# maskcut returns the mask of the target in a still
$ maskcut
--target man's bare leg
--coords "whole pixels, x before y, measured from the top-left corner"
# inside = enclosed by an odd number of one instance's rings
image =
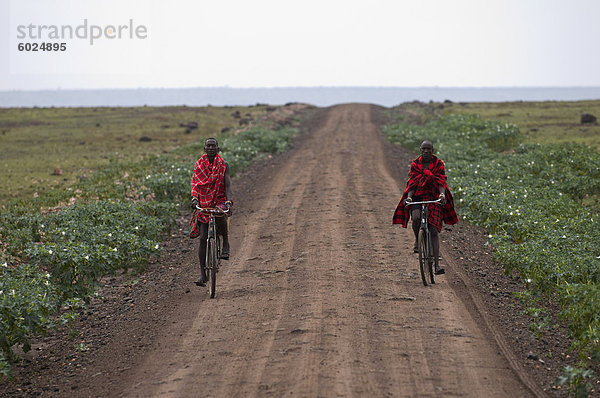
[[[195,282],[196,285],[201,286],[205,286],[207,279],[205,270],[206,254],[206,242],[208,235],[208,223],[200,223],[200,233],[199,237],[200,241],[198,254],[199,258],[200,266],[200,276]]]
[[[413,252],[418,253],[418,235],[420,228],[420,221],[421,223],[420,216],[420,209],[416,208],[411,209],[412,227],[414,234],[415,238],[415,242],[413,248]]]
[[[444,268],[440,267],[439,262],[439,235],[437,229],[433,226],[430,231],[431,235],[431,239],[433,247],[434,260],[435,266],[435,273],[438,274],[444,274],[445,272]]]
[[[218,233],[222,236],[223,242],[221,254],[221,259],[225,260],[229,260],[230,252],[230,247],[228,237],[228,224],[227,219],[223,217],[218,220],[217,223]]]

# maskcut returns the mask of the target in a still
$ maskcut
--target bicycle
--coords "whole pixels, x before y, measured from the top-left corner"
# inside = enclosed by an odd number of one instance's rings
[[[205,214],[209,214],[208,233],[206,251],[205,272],[207,273],[209,292],[210,298],[214,298],[216,289],[216,275],[219,269],[221,260],[221,236],[217,234],[217,230],[216,226],[215,217],[224,217],[229,211],[229,209],[225,210],[218,208],[202,208],[196,205],[196,209]]]
[[[428,221],[428,204],[433,203],[440,205],[441,203],[441,198],[433,201],[411,202],[407,203],[407,206],[417,205],[421,205],[421,224],[418,236],[418,248],[420,272],[424,286],[428,286],[427,279],[427,274],[429,274],[430,283],[435,285],[435,279],[434,264],[435,262]]]

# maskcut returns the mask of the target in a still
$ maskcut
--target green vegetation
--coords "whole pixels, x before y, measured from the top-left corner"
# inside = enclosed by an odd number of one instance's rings
[[[27,351],[31,349],[30,340],[31,336],[44,334],[47,329],[54,326],[52,315],[59,309],[59,302],[55,290],[54,285],[50,283],[50,275],[32,266],[26,265],[15,268],[9,268],[5,262],[0,269],[0,347],[1,351],[0,358],[0,375],[6,376],[10,374],[9,360],[15,359],[11,347],[16,344],[23,346],[23,350]]]
[[[596,377],[595,373],[590,369],[574,368],[570,366],[565,366],[563,372],[556,380],[556,384],[561,386],[563,385],[567,386],[570,393],[573,397],[580,398],[589,398],[589,393],[593,387],[588,380]]]
[[[15,358],[12,349],[15,344],[29,351],[32,337],[44,335],[48,329],[70,322],[95,292],[98,279],[104,275],[133,270],[137,273],[144,271],[150,257],[160,255],[160,239],[171,226],[180,207],[189,200],[191,177],[195,162],[202,153],[204,138],[211,136],[219,138],[223,156],[230,164],[232,175],[264,153],[280,152],[287,148],[297,130],[290,127],[273,129],[264,121],[242,131],[219,134],[209,130],[200,140],[169,150],[164,142],[156,154],[145,153],[149,148],[138,151],[128,159],[113,156],[104,166],[100,160],[94,165],[98,168],[88,178],[70,182],[62,187],[46,190],[44,194],[26,199],[23,195],[5,204],[0,216],[0,374],[10,376],[10,361]],[[131,124],[159,118],[163,110],[133,108],[129,112],[142,114],[141,119]],[[22,148],[35,170],[45,168],[36,164],[38,147]],[[81,153],[63,154],[65,163],[76,164]],[[85,120],[93,110],[81,110],[83,117],[75,110],[68,110]],[[125,116],[129,110],[125,108],[113,111]],[[13,192],[25,192],[29,187],[22,186]],[[39,110],[22,110],[26,114],[34,114]],[[134,140],[130,142],[131,148],[141,144]],[[195,110],[198,114],[205,110],[210,113],[212,108]],[[47,142],[55,141],[56,136],[48,138]],[[54,113],[52,109],[38,111]],[[75,346],[79,350],[85,350],[84,346]]]
[[[111,160],[123,162],[138,161],[151,154],[167,153],[178,147],[198,141],[199,136],[218,137],[223,128],[239,129],[240,122],[258,121],[268,114],[266,106],[249,107],[180,107],[86,108],[16,108],[0,109],[0,156],[3,172],[0,176],[0,205],[11,199],[20,199],[43,195],[47,190],[64,189],[74,184],[83,176],[89,177],[95,170],[108,165]],[[198,128],[188,127],[189,122],[195,122]],[[139,141],[143,137],[148,137],[151,141]]]
[[[579,352],[583,367],[589,358],[597,365],[600,360],[600,317],[597,309],[600,304],[600,207],[595,199],[600,191],[600,155],[595,148],[581,144],[519,144],[532,139],[523,137],[516,125],[503,122],[487,121],[473,115],[448,115],[434,118],[425,125],[400,124],[390,125],[383,129],[391,141],[411,149],[418,148],[423,139],[430,139],[435,143],[436,151],[448,165],[447,172],[456,203],[464,220],[485,227],[489,233],[489,241],[495,249],[495,256],[504,266],[506,272],[520,277],[524,284],[524,290],[521,294],[534,320],[533,329],[540,337],[550,325],[545,304],[556,301],[560,307],[559,317],[568,323],[573,346]],[[569,372],[569,383],[580,382],[590,374],[577,371]]]
[[[494,120],[519,126],[523,134],[523,143],[558,143],[565,144],[573,142],[592,146],[600,151],[600,124],[580,124],[580,117],[582,112],[591,113],[600,119],[600,100],[592,101],[558,102],[551,101],[541,102],[472,103],[460,104],[444,104],[444,114],[476,114],[486,120]]]

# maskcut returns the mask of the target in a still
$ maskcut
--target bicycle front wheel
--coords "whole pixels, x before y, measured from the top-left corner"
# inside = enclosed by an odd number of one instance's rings
[[[418,248],[420,272],[424,286],[428,286],[427,279],[427,274],[429,270],[427,245],[426,238],[425,230],[421,229],[420,228],[418,236]]]
[[[217,260],[217,253],[216,242],[214,238],[210,238],[207,245],[207,253],[208,261],[207,266],[208,276],[209,292],[210,298],[214,298],[216,290],[216,282]]]

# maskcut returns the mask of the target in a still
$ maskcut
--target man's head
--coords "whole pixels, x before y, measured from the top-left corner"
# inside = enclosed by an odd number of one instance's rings
[[[216,139],[214,138],[207,138],[205,142],[204,150],[207,155],[212,158],[213,157],[218,153],[219,149],[218,143]]]
[[[433,145],[431,141],[426,140],[421,143],[420,148],[421,154],[422,156],[424,161],[428,162],[432,159],[433,151]]]

